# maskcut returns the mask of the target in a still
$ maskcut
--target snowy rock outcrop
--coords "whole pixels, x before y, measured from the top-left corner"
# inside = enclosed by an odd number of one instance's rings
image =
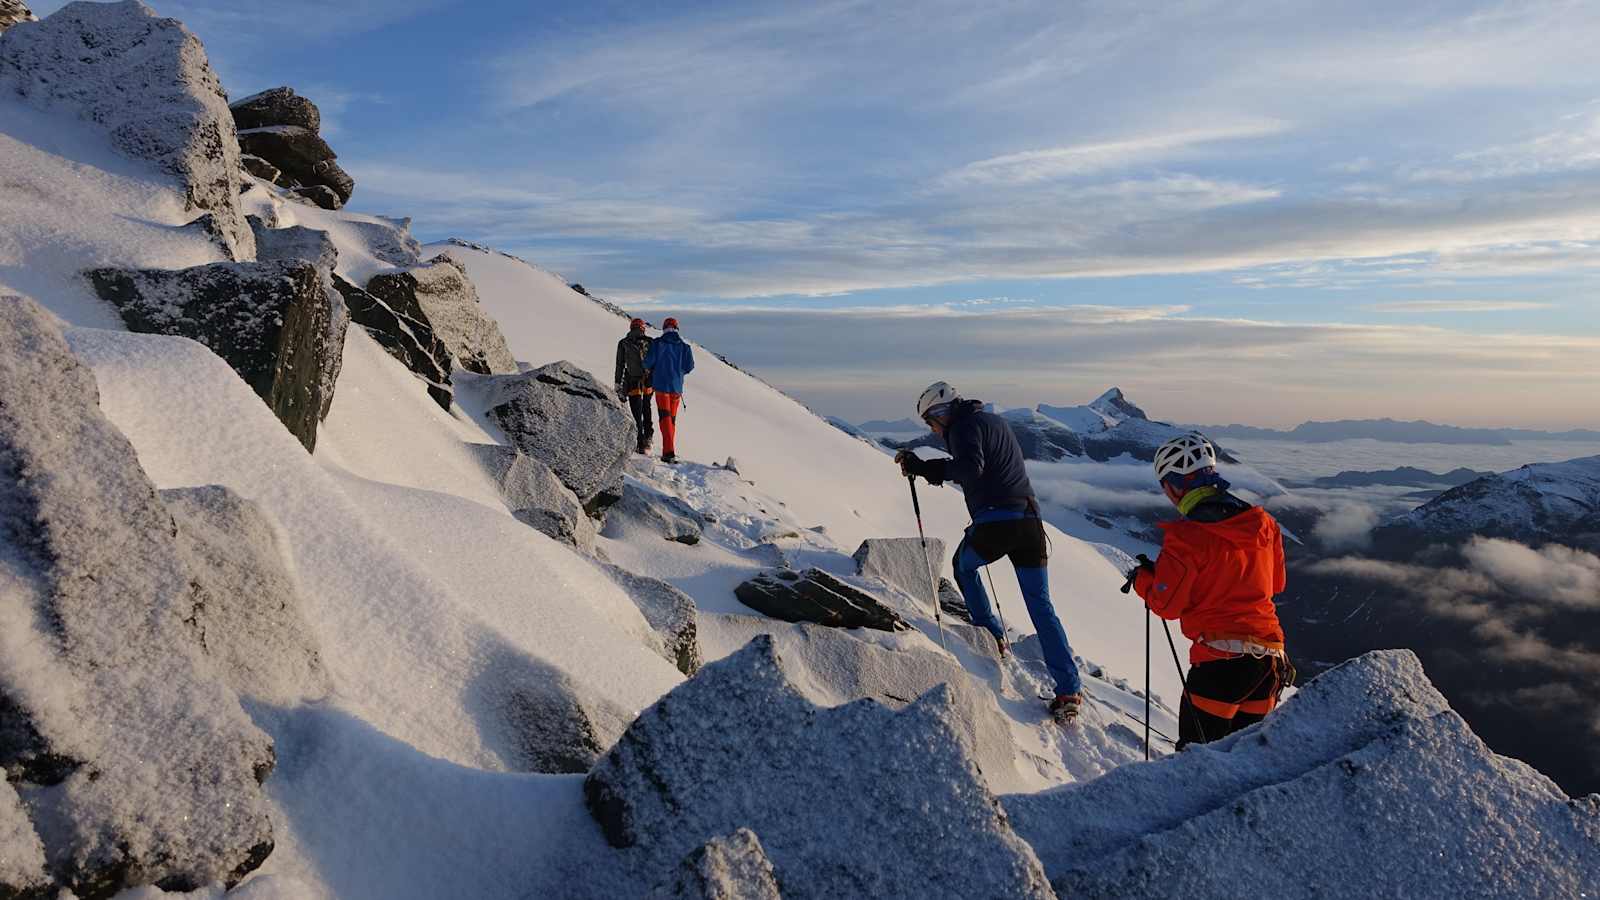
[[[662,655],[676,666],[685,675],[694,675],[702,665],[697,633],[696,607],[692,598],[681,590],[662,580],[636,574],[613,564],[600,563],[602,568],[639,608],[647,622],[662,640]]]
[[[742,827],[730,835],[714,838],[684,860],[672,890],[667,896],[675,900],[782,900],[771,862],[755,833]]]
[[[50,881],[45,869],[44,850],[16,792],[4,778],[0,778],[0,897],[13,898],[44,898],[49,896]]]
[[[0,32],[20,22],[37,20],[29,8],[20,0],[0,0]]]
[[[596,534],[594,525],[575,494],[562,483],[548,466],[512,447],[488,444],[468,445],[499,486],[503,497],[516,518],[549,536],[587,553],[593,553]]]
[[[876,598],[819,569],[811,568],[802,573],[781,569],[763,572],[735,587],[735,595],[744,605],[773,618],[788,622],[807,622],[841,628],[870,628],[883,631],[909,630],[911,626]]]
[[[563,359],[523,374],[498,376],[484,381],[487,415],[517,449],[549,466],[591,513],[615,504],[622,497],[624,465],[636,443],[636,430],[630,415],[622,409],[612,390],[584,370]]]
[[[352,196],[356,182],[336,163],[336,154],[320,135],[321,114],[314,103],[288,87],[277,87],[234,102],[230,106],[242,152],[269,165],[276,174],[270,178],[255,174],[309,199],[326,209],[339,210]]]
[[[106,130],[118,151],[132,158],[148,160],[179,179],[189,207],[214,214],[233,260],[254,259],[254,240],[238,204],[241,183],[239,146],[226,96],[199,40],[175,19],[161,18],[138,0],[111,3],[73,2],[38,23],[7,28],[0,36],[0,92],[13,93],[37,108],[66,110]]]
[[[255,503],[220,485],[161,490],[160,498],[176,522],[178,543],[198,594],[192,625],[206,653],[229,686],[239,694],[281,706],[325,696],[332,688],[314,634],[305,618],[298,589],[285,564],[283,551],[270,521]]]
[[[943,539],[931,538],[927,540],[925,553],[920,539],[906,538],[871,538],[862,542],[852,557],[856,564],[857,575],[878,579],[913,597],[927,597],[933,583],[933,574],[942,570],[945,547]]]
[[[1505,538],[1526,542],[1558,541],[1569,544],[1574,536],[1600,531],[1600,455],[1553,463],[1530,464],[1507,472],[1487,475],[1447,491],[1378,530],[1373,537],[1378,544],[1407,532],[1429,541],[1458,541],[1472,535]]]
[[[670,884],[683,858],[722,836],[747,828],[759,837],[785,897],[1052,897],[1043,870],[1029,847],[1016,836],[982,778],[952,713],[950,691],[940,686],[897,712],[869,700],[824,710],[810,703],[787,681],[771,637],[762,636],[726,659],[710,665],[641,714],[587,778],[584,794],[609,843],[627,850],[624,857],[645,884]]]
[[[1256,895],[1284,897],[1459,896],[1577,897],[1600,882],[1600,795],[1571,801],[1548,779],[1522,762],[1491,753],[1431,685],[1410,650],[1371,652],[1318,676],[1260,726],[1150,765],[1124,767],[1086,784],[1004,799],[1018,832],[1032,843],[1061,896],[1235,896],[1243,883]],[[1222,852],[1229,865],[1195,864]]]
[[[30,300],[0,296],[0,670],[0,763],[42,845],[49,879],[84,899],[107,897],[126,887],[151,883],[180,892],[218,881],[235,882],[262,862],[274,847],[267,806],[259,786],[275,764],[272,743],[249,719],[202,652],[196,626],[201,601],[172,521],[126,439],[101,413],[94,378],[71,354],[53,318]],[[17,831],[15,812],[2,812],[0,831]]]
[[[475,288],[461,264],[442,254],[424,264],[400,272],[375,275],[367,282],[366,291],[396,310],[425,320],[459,366],[468,371],[486,375],[518,372],[518,367],[497,324],[482,308]]]
[[[606,512],[607,537],[620,534],[623,519],[645,530],[658,534],[664,539],[687,545],[699,544],[703,533],[702,520],[697,512],[681,499],[644,488],[630,482],[623,485],[621,500]]]
[[[328,413],[341,363],[348,316],[341,298],[327,280],[327,270],[301,258],[247,263],[217,263],[180,270],[95,269],[85,272],[99,296],[116,306],[129,330],[189,337],[209,347],[241,376],[310,452],[315,446],[317,423]]]
[[[505,646],[491,661],[472,689],[488,715],[486,730],[489,744],[495,747],[507,766],[513,770],[557,774],[586,773],[626,729],[632,715],[557,668]]]

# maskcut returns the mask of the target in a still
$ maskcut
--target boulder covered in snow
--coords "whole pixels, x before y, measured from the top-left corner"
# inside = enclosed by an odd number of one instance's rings
[[[204,653],[197,628],[202,600],[169,514],[124,436],[101,414],[94,377],[72,355],[53,317],[30,300],[0,296],[0,412],[0,586],[0,763],[42,847],[50,881],[84,898],[107,897],[127,887],[152,883],[181,892],[219,881],[233,883],[262,863],[274,845],[261,783],[274,766],[273,743],[250,720]],[[0,803],[6,879],[14,877],[10,849],[29,844],[7,795]]]
[[[741,828],[729,835],[714,838],[690,854],[683,862],[671,891],[663,895],[674,900],[783,900],[772,865],[757,835],[747,828]]]
[[[563,359],[525,373],[486,378],[484,395],[487,415],[517,449],[549,466],[566,486],[576,494],[590,513],[608,507],[622,498],[624,465],[636,445],[636,432],[631,416],[621,407],[613,391],[584,370]]]
[[[241,263],[216,263],[179,270],[93,269],[86,274],[99,296],[115,305],[130,330],[189,337],[207,346],[237,371],[308,450],[314,449],[317,425],[331,404],[342,357],[348,316],[342,300],[317,264],[299,259]]]
[[[226,96],[199,40],[175,19],[161,18],[138,0],[111,3],[72,2],[40,22],[7,28],[0,36],[0,93],[15,94],[37,108],[67,112],[107,130],[116,149],[131,158],[148,160],[178,178],[188,206],[215,214],[228,243],[232,259],[254,258],[254,241],[237,201],[241,185],[239,144]]]
[[[745,605],[768,616],[788,622],[808,622],[839,628],[870,628],[885,631],[909,630],[910,626],[894,611],[872,596],[819,569],[811,568],[802,574],[786,568],[763,572],[735,587],[735,596]]]
[[[398,312],[419,310],[459,366],[468,371],[486,375],[518,372],[517,365],[496,323],[482,308],[475,288],[462,265],[442,253],[427,263],[399,272],[379,274],[367,281],[366,290]]]
[[[906,538],[870,538],[863,541],[853,555],[858,575],[879,579],[913,597],[927,598],[932,587],[934,575],[943,569],[945,542],[935,537],[926,541],[926,551],[920,539]]]
[[[51,884],[45,865],[44,849],[15,790],[4,778],[0,778],[0,897],[30,899],[50,897]]]
[[[529,656],[507,645],[501,648],[472,687],[473,702],[485,711],[486,742],[511,770],[555,774],[586,773],[625,730],[632,715],[559,668]]]
[[[548,466],[512,447],[490,444],[468,445],[499,486],[502,496],[516,518],[549,536],[587,553],[592,553],[596,536],[595,526],[575,494],[565,486]]]
[[[308,197],[326,209],[339,209],[350,200],[355,186],[354,180],[336,163],[336,154],[319,133],[321,122],[320,112],[314,103],[288,87],[276,87],[236,101],[230,105],[242,153],[265,161],[277,171],[275,177],[266,179]]]
[[[587,801],[605,836],[646,883],[670,883],[684,857],[718,838],[746,828],[758,835],[785,897],[1051,897],[1050,887],[1033,852],[1014,834],[997,802],[985,787],[968,744],[953,717],[949,690],[940,686],[897,712],[869,700],[824,710],[805,699],[786,678],[771,637],[761,636],[728,658],[712,664],[642,713],[584,782]]]
[[[159,496],[176,523],[178,544],[197,593],[192,626],[206,654],[227,683],[236,693],[279,706],[327,696],[332,686],[315,636],[304,615],[301,594],[285,562],[284,551],[272,524],[257,504],[220,485],[162,490]]]
[[[687,545],[699,544],[704,529],[699,513],[679,498],[653,491],[632,483],[623,485],[621,499],[606,512],[606,528],[608,533],[621,533],[626,523],[659,535],[664,539]]]
[[[636,574],[613,564],[600,563],[602,568],[639,608],[645,619],[662,641],[662,655],[686,675],[693,675],[701,667],[701,657],[697,634],[696,604],[689,595],[663,580]]]
[[[1061,896],[1236,896],[1242,883],[1261,896],[1308,897],[1430,896],[1576,897],[1600,882],[1600,795],[1573,801],[1536,769],[1490,751],[1431,685],[1411,651],[1373,651],[1313,679],[1263,724],[1152,764],[1122,767],[1090,783],[1004,799],[1018,832],[1032,843]],[[1227,865],[1195,864],[1225,858]]]

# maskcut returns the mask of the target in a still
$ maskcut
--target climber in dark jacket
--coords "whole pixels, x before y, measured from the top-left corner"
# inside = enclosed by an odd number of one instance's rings
[[[629,333],[618,342],[614,383],[618,396],[628,404],[636,426],[637,438],[636,450],[642,454],[648,453],[653,439],[654,428],[651,411],[651,396],[653,392],[644,360],[653,341],[646,333],[646,323],[641,318],[632,318]]]
[[[1064,629],[1051,603],[1048,586],[1047,539],[1025,467],[1021,448],[1005,419],[983,410],[981,401],[961,399],[950,385],[939,381],[922,393],[917,410],[934,433],[943,437],[951,458],[923,460],[907,449],[895,456],[905,474],[925,477],[932,486],[951,480],[961,485],[972,521],[953,558],[954,574],[974,623],[990,630],[1003,654],[1008,649],[1006,640],[978,571],[1003,556],[1010,557],[1048,668],[1055,682],[1055,696],[1049,707],[1063,721],[1075,717],[1082,700],[1080,679]]]

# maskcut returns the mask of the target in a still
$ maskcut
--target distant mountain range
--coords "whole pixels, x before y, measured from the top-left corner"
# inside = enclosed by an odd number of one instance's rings
[[[1346,488],[1383,486],[1428,488],[1436,488],[1440,486],[1457,486],[1495,473],[1478,471],[1463,467],[1439,474],[1415,467],[1403,466],[1394,469],[1375,471],[1342,471],[1335,475],[1316,478],[1305,482],[1284,482],[1289,487]]]
[[[1305,443],[1321,443],[1362,438],[1401,443],[1474,444],[1504,446],[1516,441],[1549,440],[1600,441],[1600,430],[1583,429],[1555,432],[1508,428],[1466,428],[1423,421],[1401,421],[1386,418],[1378,419],[1323,421],[1307,421],[1288,431],[1235,424],[1191,426],[1214,439],[1244,439],[1275,440]]]

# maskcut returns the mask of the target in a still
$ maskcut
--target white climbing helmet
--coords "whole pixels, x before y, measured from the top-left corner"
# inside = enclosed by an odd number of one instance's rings
[[[959,395],[955,388],[946,382],[938,381],[927,387],[920,396],[917,402],[917,411],[919,418],[926,418],[930,410],[943,404],[949,404],[959,399]]]
[[[1217,461],[1214,445],[1200,432],[1190,432],[1165,442],[1155,453],[1154,465],[1158,480],[1163,479],[1170,475],[1182,475],[1216,467]]]

